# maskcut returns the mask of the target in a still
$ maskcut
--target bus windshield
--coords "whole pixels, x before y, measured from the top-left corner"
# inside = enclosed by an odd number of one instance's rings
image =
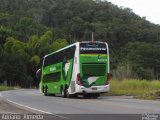
[[[106,44],[102,43],[80,43],[80,54],[107,54],[107,51]]]

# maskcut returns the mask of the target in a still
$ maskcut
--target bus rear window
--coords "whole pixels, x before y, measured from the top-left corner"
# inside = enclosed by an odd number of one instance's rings
[[[80,54],[107,54],[107,51],[106,44],[102,43],[80,43]]]

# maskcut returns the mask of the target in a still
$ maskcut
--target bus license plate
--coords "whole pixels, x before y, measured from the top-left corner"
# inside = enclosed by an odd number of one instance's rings
[[[93,89],[92,87],[92,90],[96,90],[98,89],[94,87]]]

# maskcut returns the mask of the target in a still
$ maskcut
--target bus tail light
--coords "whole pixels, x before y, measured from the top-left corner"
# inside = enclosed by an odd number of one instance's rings
[[[77,76],[77,83],[78,85],[82,85],[81,80],[80,73],[78,73]]]
[[[110,80],[111,76],[110,78],[110,73],[107,73],[107,81],[111,81]]]
[[[107,73],[107,76],[106,85],[108,85],[110,80],[110,73]]]

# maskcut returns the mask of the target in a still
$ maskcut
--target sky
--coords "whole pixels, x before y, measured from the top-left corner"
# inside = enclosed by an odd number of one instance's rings
[[[106,0],[113,3],[114,4],[119,6],[120,7],[122,6],[126,8],[127,7],[133,10],[134,13],[142,17],[146,17],[146,21],[147,20],[153,23],[158,24],[160,25],[160,0]]]

